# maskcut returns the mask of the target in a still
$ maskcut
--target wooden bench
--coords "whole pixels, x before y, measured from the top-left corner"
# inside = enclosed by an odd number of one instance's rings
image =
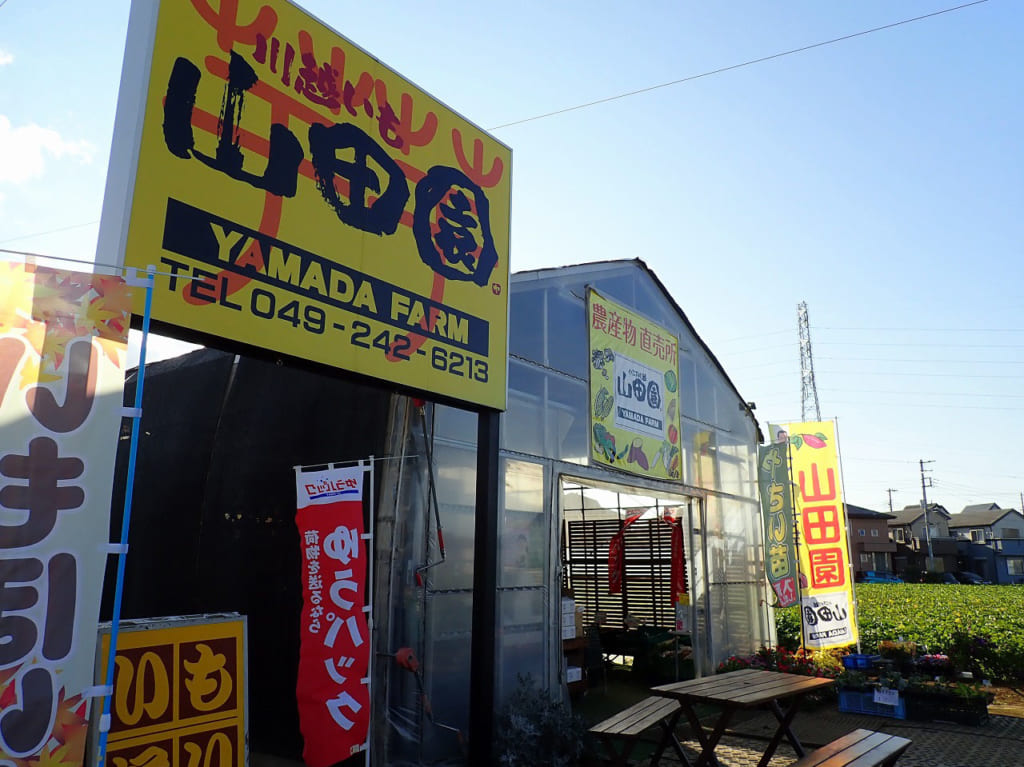
[[[892,767],[900,756],[913,742],[909,739],[885,733],[862,729],[858,729],[831,742],[793,763],[790,767]]]
[[[622,767],[628,764],[628,759],[643,732],[655,727],[660,728],[661,734],[657,748],[652,757],[650,764],[657,765],[666,746],[672,746],[683,764],[688,763],[682,748],[674,734],[674,728],[681,712],[680,704],[675,700],[659,696],[651,696],[635,704],[591,727],[589,731],[603,743],[610,763]],[[619,743],[623,743],[621,753],[615,746]]]

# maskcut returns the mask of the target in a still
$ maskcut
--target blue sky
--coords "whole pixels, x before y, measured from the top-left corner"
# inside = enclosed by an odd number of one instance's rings
[[[739,69],[516,125],[498,126],[939,11],[957,4],[931,0],[656,2],[627,5],[602,0],[489,4],[307,0],[303,7],[513,148],[512,267],[514,271],[604,259],[641,257],[657,272],[763,423],[801,419],[797,303],[807,301],[821,416],[838,419],[847,501],[872,508],[902,507],[922,498],[918,459],[932,460],[928,498],[955,512],[970,502],[1020,508],[1024,481],[1020,436],[1024,431],[1024,215],[1024,105],[1024,7],[1013,0],[997,0]],[[129,10],[129,0],[6,0],[0,7],[0,247],[93,260]]]

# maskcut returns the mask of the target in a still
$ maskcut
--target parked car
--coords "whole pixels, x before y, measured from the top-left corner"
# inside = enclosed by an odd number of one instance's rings
[[[865,571],[859,578],[858,582],[863,583],[904,583],[903,579],[890,572],[884,571]]]
[[[956,572],[956,578],[960,583],[968,585],[991,585],[991,581],[983,578],[978,574],[968,571]]]
[[[950,572],[922,572],[920,580],[921,583],[937,584],[950,584],[955,585],[960,583],[955,575]]]

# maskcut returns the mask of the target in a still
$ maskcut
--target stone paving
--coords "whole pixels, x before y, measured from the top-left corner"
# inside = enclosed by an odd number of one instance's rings
[[[992,716],[986,725],[974,727],[934,722],[926,723],[838,712],[835,708],[825,706],[819,709],[799,713],[794,721],[794,730],[803,744],[810,750],[857,728],[862,728],[887,732],[911,739],[913,743],[896,764],[900,767],[1024,767],[1024,719],[1004,716]],[[757,764],[767,740],[774,731],[776,722],[769,712],[755,715],[734,725],[720,743],[716,752],[722,767],[752,767]],[[787,767],[797,758],[793,750],[785,741],[771,758],[770,767]],[[680,727],[679,736],[688,755],[695,758],[699,747],[695,739],[687,739],[688,728]],[[679,764],[675,756],[667,753],[661,763],[666,765]]]

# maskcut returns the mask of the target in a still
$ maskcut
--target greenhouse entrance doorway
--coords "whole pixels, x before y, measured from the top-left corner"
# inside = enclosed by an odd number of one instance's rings
[[[694,541],[692,520],[699,509],[699,498],[591,480],[562,477],[560,546],[563,597],[573,601],[575,627],[569,631],[563,610],[563,645],[571,644],[565,637],[566,632],[587,640],[586,676],[595,677],[594,671],[626,673],[645,685],[663,683],[693,676],[693,612],[690,564]]]

